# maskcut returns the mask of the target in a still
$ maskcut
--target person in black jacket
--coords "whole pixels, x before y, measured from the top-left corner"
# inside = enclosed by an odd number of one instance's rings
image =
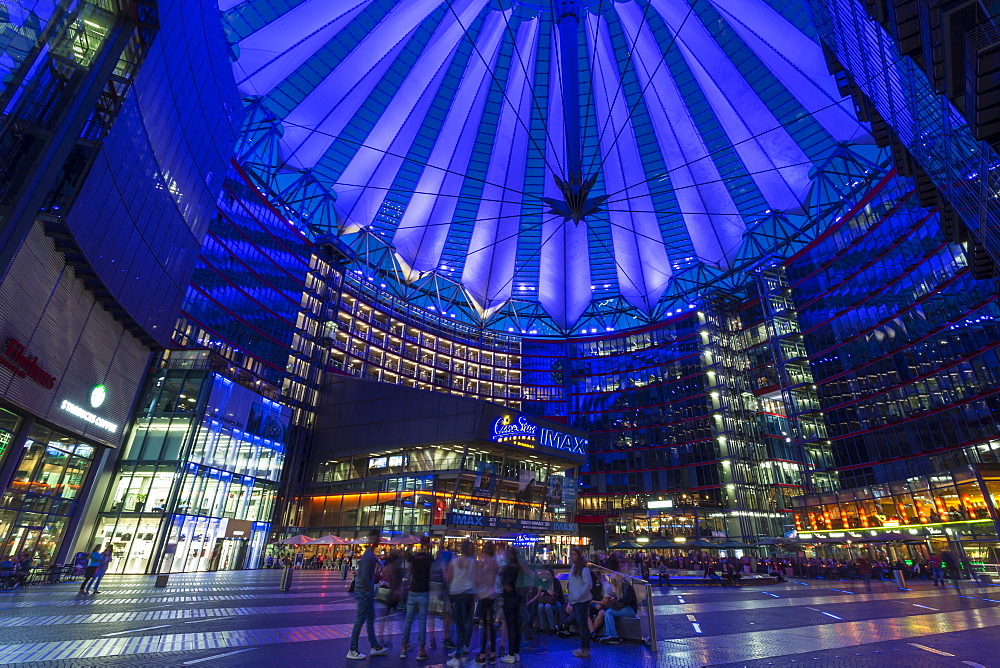
[[[407,598],[406,610],[400,658],[406,659],[412,624],[414,617],[418,618],[418,638],[420,647],[417,661],[427,660],[426,643],[427,621],[429,606],[430,578],[433,559],[430,553],[430,538],[423,535],[420,540],[420,548],[411,558],[411,564],[409,576],[409,592]]]

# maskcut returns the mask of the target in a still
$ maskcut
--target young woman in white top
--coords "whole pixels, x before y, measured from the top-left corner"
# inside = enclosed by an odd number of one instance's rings
[[[592,597],[593,577],[580,547],[574,547],[571,551],[571,568],[568,583],[567,603],[566,610],[567,614],[573,614],[580,632],[581,647],[573,652],[574,656],[586,658],[590,656],[590,637],[588,621],[589,606]]]

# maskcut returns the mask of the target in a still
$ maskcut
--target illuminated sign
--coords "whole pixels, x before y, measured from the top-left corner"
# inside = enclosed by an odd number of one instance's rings
[[[104,402],[107,396],[107,392],[104,385],[97,385],[92,390],[90,396],[90,403],[92,408],[99,408]]]
[[[491,440],[495,442],[510,443],[524,447],[533,448],[537,445],[580,454],[586,454],[588,443],[588,438],[575,436],[539,426],[531,422],[527,417],[521,416],[515,419],[510,415],[506,415],[494,421],[491,431]]]
[[[565,450],[579,454],[586,454],[588,443],[588,439],[554,431],[543,427],[540,431],[539,442],[542,446]]]
[[[492,440],[499,442],[514,440],[528,439],[533,440],[537,438],[538,426],[533,424],[525,416],[520,416],[515,420],[509,415],[505,415],[494,422],[492,429]]]
[[[674,504],[672,500],[658,500],[656,501],[651,501],[647,502],[647,509],[653,509],[672,508]]]
[[[0,357],[0,364],[8,369],[21,378],[28,378],[47,389],[53,389],[57,379],[38,364],[38,356],[31,356],[24,345],[15,338],[9,336],[6,340],[3,353]]]
[[[60,405],[61,409],[97,427],[112,433],[118,433],[119,425],[96,415],[86,410],[67,400],[63,400]]]
[[[391,467],[399,467],[407,465],[407,459],[406,455],[393,455],[395,456],[369,458],[369,469],[377,469]]]

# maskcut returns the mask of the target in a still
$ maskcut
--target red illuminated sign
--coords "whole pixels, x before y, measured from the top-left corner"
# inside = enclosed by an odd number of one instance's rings
[[[25,346],[13,337],[8,337],[5,342],[3,353],[0,357],[0,364],[10,370],[20,378],[28,378],[48,389],[53,389],[57,379],[38,364],[38,357],[29,355]]]

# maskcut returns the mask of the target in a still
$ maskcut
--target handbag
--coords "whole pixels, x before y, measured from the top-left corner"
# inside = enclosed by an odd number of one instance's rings
[[[356,582],[357,576],[355,575],[352,579],[350,584],[347,590],[348,593],[354,593],[356,589]]]

